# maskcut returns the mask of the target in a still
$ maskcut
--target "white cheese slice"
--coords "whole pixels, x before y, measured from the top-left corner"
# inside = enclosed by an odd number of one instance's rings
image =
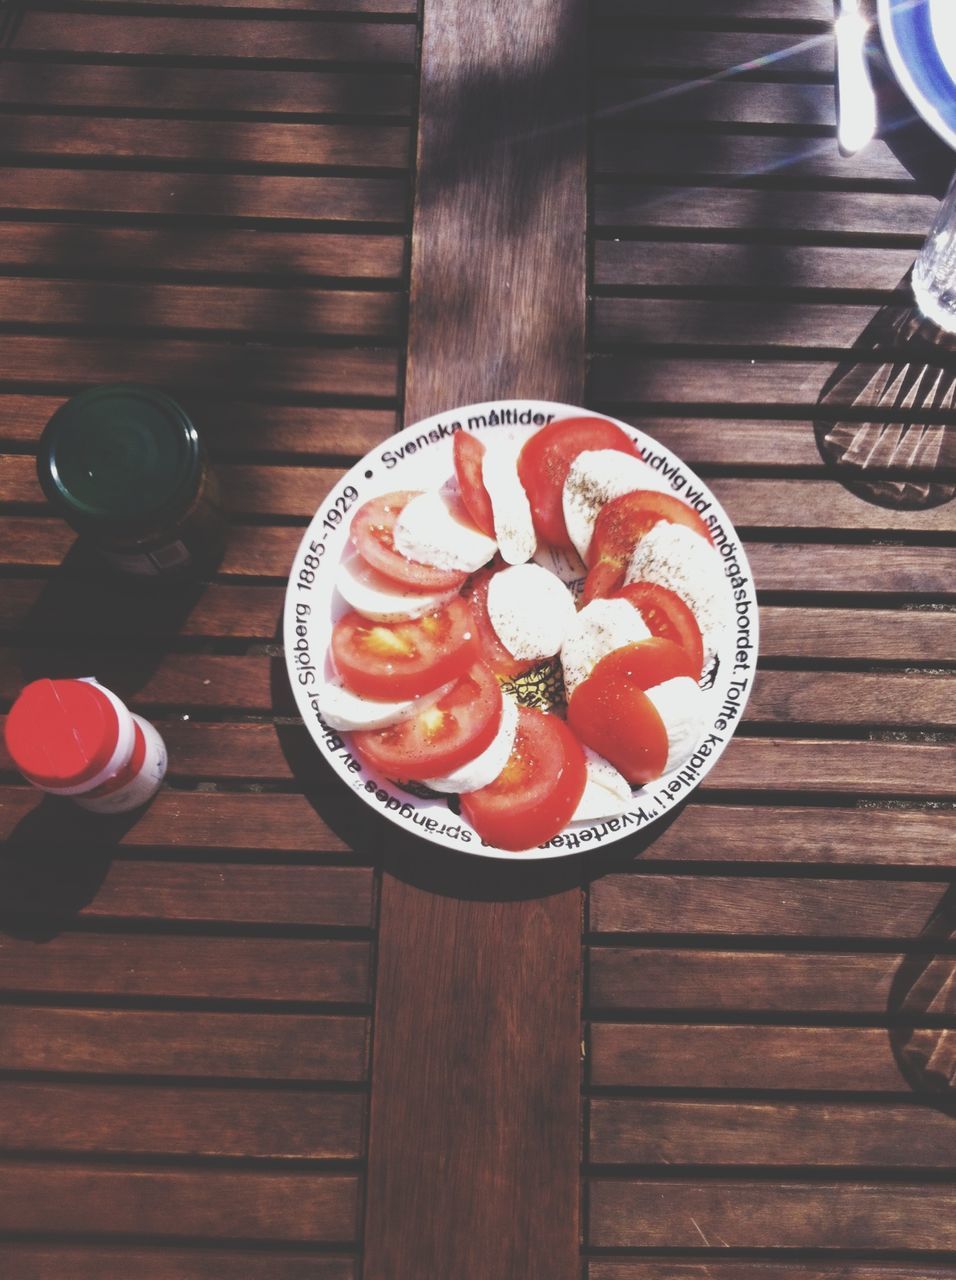
[[[528,498],[517,472],[517,448],[513,441],[500,439],[491,441],[486,448],[482,461],[482,479],[492,507],[495,535],[500,553],[505,562],[512,565],[524,564],[534,556],[537,546],[537,539]]]
[[[581,452],[572,463],[565,481],[562,497],[564,518],[569,537],[582,559],[586,559],[597,517],[604,505],[613,499],[637,490],[649,490],[672,493],[670,485],[653,469],[635,456],[616,450],[602,449]]]
[[[625,575],[625,582],[647,581],[657,583],[675,592],[693,612],[702,633],[705,667],[711,662],[720,646],[724,634],[732,623],[732,602],[721,555],[707,540],[690,528],[665,522],[654,525],[635,548]]]
[[[503,645],[518,660],[530,660],[552,657],[559,652],[568,631],[573,625],[577,616],[573,597],[568,589],[559,579],[537,564],[522,564],[508,567],[493,575],[488,585],[487,604],[489,619]]]
[[[668,757],[663,772],[668,773],[687,759],[692,753],[701,736],[704,726],[705,696],[694,680],[688,677],[675,677],[646,690],[646,694],[657,710],[667,731],[669,744]]]
[[[369,699],[351,692],[336,678],[322,684],[316,696],[321,716],[329,727],[338,731],[374,730],[387,727],[413,717],[421,710],[433,704],[449,690],[454,682],[449,682],[421,697],[394,701]]]
[[[495,737],[489,746],[476,757],[444,777],[426,781],[425,785],[436,791],[444,793],[468,793],[490,784],[501,772],[510,757],[514,744],[518,720],[518,706],[510,696],[503,695],[501,720]]]
[[[443,591],[412,591],[380,574],[366,563],[358,553],[353,551],[345,556],[335,571],[335,584],[340,594],[350,606],[364,617],[374,622],[396,622],[415,619],[437,609],[458,595],[458,587]]]
[[[568,698],[579,684],[589,676],[595,665],[600,659],[617,648],[649,638],[651,634],[639,612],[626,599],[596,599],[587,604],[577,615],[562,647],[561,654],[565,688]]]
[[[586,745],[582,744],[585,756],[587,779],[584,792],[572,817],[572,821],[592,821],[624,812],[632,797],[631,786],[623,776],[610,762]]]
[[[393,532],[393,543],[396,550],[408,559],[443,570],[470,573],[475,572],[490,560],[496,551],[496,542],[471,525],[462,503],[448,495],[430,491],[418,495],[406,504],[396,521]]]

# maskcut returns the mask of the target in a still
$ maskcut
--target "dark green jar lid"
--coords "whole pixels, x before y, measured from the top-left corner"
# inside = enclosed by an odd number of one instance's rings
[[[41,437],[37,462],[39,479],[48,498],[74,527],[82,531],[133,532],[175,520],[189,508],[201,482],[204,455],[198,433],[184,410],[167,395],[147,387],[119,384],[92,388],[70,399],[53,414]]]

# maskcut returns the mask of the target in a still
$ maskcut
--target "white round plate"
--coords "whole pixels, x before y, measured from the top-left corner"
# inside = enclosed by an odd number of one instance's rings
[[[894,74],[917,112],[950,147],[956,148],[956,2],[952,0],[878,0],[878,15],[881,38]]]
[[[503,400],[462,407],[431,417],[388,438],[346,474],[318,509],[296,553],[287,588],[284,614],[285,660],[299,712],[321,753],[344,782],[372,808],[406,831],[445,848],[486,857],[524,860],[554,858],[607,845],[634,834],[662,817],[694,790],[717,761],[738,724],[754,679],[758,642],[758,616],[753,576],[734,528],[712,493],[675,455],[654,440],[625,423],[616,422],[639,446],[646,461],[668,480],[673,492],[694,506],[710,526],[724,561],[728,592],[735,602],[736,628],[726,633],[716,660],[701,682],[706,688],[706,724],[695,752],[685,764],[644,787],[634,789],[630,803],[615,817],[572,824],[545,845],[519,854],[488,846],[443,797],[423,798],[368,770],[351,749],[348,736],[324,725],[314,700],[316,687],[331,674],[328,651],[333,624],[348,608],[334,586],[335,569],[349,545],[348,530],[353,513],[368,499],[396,490],[437,489],[454,477],[452,437],[455,430],[466,430],[487,439],[500,431],[522,441],[551,420],[594,414],[587,410],[545,401]]]

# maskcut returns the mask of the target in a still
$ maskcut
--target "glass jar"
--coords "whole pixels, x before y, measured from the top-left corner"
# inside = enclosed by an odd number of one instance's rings
[[[37,462],[39,481],[52,506],[113,568],[125,573],[144,576],[189,577],[213,569],[224,551],[226,526],[215,479],[210,471],[199,434],[183,408],[162,392],[146,387],[118,384],[88,389],[66,402],[53,414],[41,437]]]
[[[956,335],[956,178],[954,178],[938,209],[936,217],[923,246],[915,261],[912,274],[912,287],[915,301],[921,315],[946,334]]]

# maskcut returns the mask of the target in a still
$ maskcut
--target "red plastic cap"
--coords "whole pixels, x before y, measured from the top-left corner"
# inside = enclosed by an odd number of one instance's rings
[[[32,683],[21,692],[6,721],[5,736],[7,749],[15,765],[28,780],[41,787],[73,787],[95,777],[109,762],[116,748],[119,734],[119,718],[115,708],[100,688],[82,681],[41,679]]]

